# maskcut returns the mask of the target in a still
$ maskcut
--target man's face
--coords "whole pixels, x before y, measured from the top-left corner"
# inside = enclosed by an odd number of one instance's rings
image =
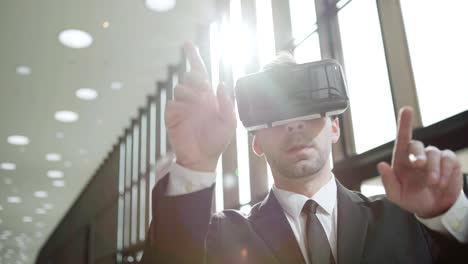
[[[260,130],[256,132],[253,142],[254,151],[259,155],[265,154],[267,160],[273,171],[276,171],[284,177],[297,179],[309,176],[315,174],[320,171],[329,159],[332,143],[336,143],[339,137],[339,122],[337,118],[333,120],[327,117],[318,119],[303,121],[297,121],[284,125]]]

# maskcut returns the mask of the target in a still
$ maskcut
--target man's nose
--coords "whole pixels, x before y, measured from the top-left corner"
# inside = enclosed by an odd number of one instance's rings
[[[295,122],[288,123],[286,126],[287,132],[291,133],[293,132],[302,131],[304,129],[305,125],[303,121],[293,121]]]

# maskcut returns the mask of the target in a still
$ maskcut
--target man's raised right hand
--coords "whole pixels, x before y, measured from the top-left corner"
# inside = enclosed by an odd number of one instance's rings
[[[192,43],[186,43],[183,47],[190,65],[190,72],[185,74],[182,83],[177,85],[174,89],[174,100],[169,101],[166,107],[165,121],[171,146],[173,147],[176,157],[176,162],[186,168],[197,171],[215,171],[219,157],[229,144],[235,134],[236,126],[236,116],[234,110],[234,102],[226,93],[224,86],[219,84],[215,95],[209,80],[207,71],[202,59],[197,50]]]

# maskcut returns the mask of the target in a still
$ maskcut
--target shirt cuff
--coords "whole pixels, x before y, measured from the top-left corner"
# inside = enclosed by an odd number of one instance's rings
[[[430,229],[447,235],[451,235],[456,238],[459,242],[464,243],[468,243],[468,200],[466,196],[462,190],[460,195],[450,209],[442,215],[431,218],[424,218],[416,217],[420,222]]]
[[[182,195],[187,194],[211,187],[215,182],[216,176],[216,172],[200,172],[191,170],[184,167],[176,163],[173,163],[172,168],[171,166],[167,192],[166,190],[166,195],[171,196]]]

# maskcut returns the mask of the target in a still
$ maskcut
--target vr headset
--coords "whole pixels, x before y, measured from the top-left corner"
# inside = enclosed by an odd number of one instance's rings
[[[238,112],[240,119],[245,127],[249,132],[261,129],[283,125],[293,121],[314,119],[326,116],[333,116],[341,114],[348,108],[349,104],[344,75],[341,65],[336,60],[323,60],[317,62],[298,64],[277,65],[267,70],[245,76],[237,80],[235,89]]]

